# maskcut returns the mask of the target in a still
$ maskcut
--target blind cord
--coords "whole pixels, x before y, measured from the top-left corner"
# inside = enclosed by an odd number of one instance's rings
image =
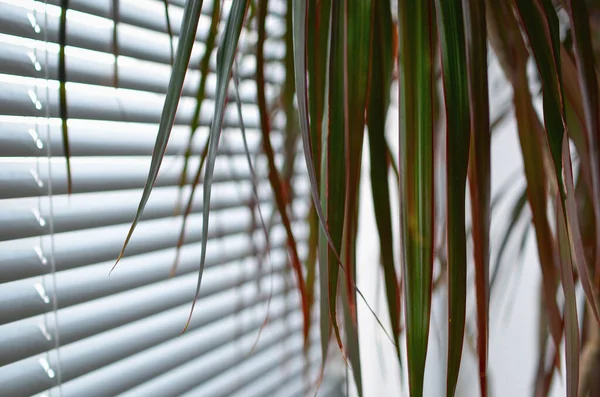
[[[45,106],[46,132],[46,151],[48,171],[48,179],[47,184],[49,213],[48,224],[48,231],[50,242],[50,251],[49,260],[51,268],[52,295],[52,299],[54,322],[54,348],[56,352],[56,379],[59,397],[62,397],[62,376],[60,348],[60,338],[58,314],[58,300],[57,291],[56,272],[54,231],[53,193],[52,186],[52,160],[50,120],[50,115],[49,106]],[[46,82],[46,104],[50,104],[49,81],[49,70],[48,48],[47,45],[45,49],[44,70],[44,78]],[[47,0],[44,0],[44,43],[48,45],[48,25]],[[63,9],[62,12],[67,12]]]

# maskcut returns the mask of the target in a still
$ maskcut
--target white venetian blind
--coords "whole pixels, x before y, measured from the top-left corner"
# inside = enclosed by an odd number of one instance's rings
[[[213,187],[207,263],[201,292],[189,330],[180,337],[193,299],[200,254],[202,198],[196,194],[176,275],[169,277],[183,217],[175,215],[178,186],[200,79],[199,66],[211,20],[212,1],[206,0],[170,144],[152,195],[123,260],[108,277],[141,197],[170,73],[170,44],[162,0],[119,0],[117,20],[118,58],[113,55],[113,0],[71,0],[67,16],[67,88],[73,193],[68,196],[66,166],[61,137],[58,84],[60,0],[0,0],[0,396],[180,396],[303,396],[314,384],[320,363],[317,333],[311,336],[315,346],[303,354],[302,321],[295,278],[289,270],[284,231],[277,216],[270,233],[270,263],[265,254],[264,236],[259,222],[234,103],[228,106]],[[261,143],[254,77],[256,32],[244,28],[238,58],[244,121],[257,175],[260,204],[267,223],[274,209]],[[266,58],[267,98],[271,105],[276,101],[286,74],[284,68],[285,0],[271,0],[267,26]],[[308,188],[299,156],[294,181],[293,220],[301,257],[306,256]],[[194,137],[189,184],[197,167],[213,111],[216,51],[212,54],[206,99],[201,107],[200,126]],[[283,114],[275,114],[272,140],[279,166],[283,163]],[[170,0],[169,13],[176,44],[185,0]],[[340,376],[326,376],[319,395],[340,395]],[[114,62],[118,64],[118,88],[114,87]],[[224,1],[222,17],[226,19],[231,2]],[[190,194],[189,185],[182,190],[184,204]],[[269,318],[252,350],[269,308]]]

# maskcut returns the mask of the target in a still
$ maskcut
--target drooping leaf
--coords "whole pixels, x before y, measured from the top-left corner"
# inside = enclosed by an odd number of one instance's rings
[[[320,158],[321,154],[321,135],[325,102],[326,77],[328,60],[328,44],[331,4],[330,0],[309,0],[308,14],[307,49],[307,68],[309,84],[309,89],[308,93],[309,97],[310,127],[313,159],[316,171],[320,170],[321,166]],[[317,183],[320,179],[320,176],[317,172],[316,177]]]
[[[436,12],[439,32],[446,117],[446,178],[447,190],[446,203],[447,215],[448,291],[448,353],[447,376],[447,396],[454,396],[461,361],[464,337],[466,304],[466,272],[465,194],[468,163],[471,125],[468,88],[469,74],[467,69],[463,10],[461,2],[450,0],[436,0]]]
[[[346,178],[346,190],[344,223],[346,231],[343,242],[345,253],[345,273],[348,303],[346,322],[347,347],[353,368],[353,374],[360,396],[362,392],[362,382],[360,368],[360,357],[358,349],[358,330],[356,300],[356,241],[358,221],[358,201],[364,137],[365,121],[371,63],[372,24],[374,1],[370,0],[347,1],[341,17],[342,60],[341,75],[344,81],[343,102],[329,100],[330,133],[333,137],[336,125],[331,123],[334,106],[340,107],[344,112],[343,119],[345,174],[340,174]],[[337,50],[333,47],[331,63],[332,70],[337,62]],[[333,42],[335,45],[335,34],[332,33]],[[339,66],[333,73],[339,73]],[[337,160],[334,156],[329,162]],[[338,97],[331,95],[330,99]],[[347,329],[352,325],[352,330]]]
[[[504,2],[488,1],[488,28],[490,41],[495,51],[506,76],[513,86],[513,101],[527,184],[527,196],[532,213],[540,262],[544,295],[544,301],[549,321],[550,331],[556,351],[559,350],[562,337],[562,318],[555,298],[558,285],[557,264],[558,254],[555,248],[555,242],[550,227],[547,214],[547,176],[544,164],[543,128],[532,105],[532,99],[529,87],[526,68],[528,55],[521,33],[509,4]]]
[[[192,144],[194,136],[199,126],[200,120],[200,114],[203,102],[206,96],[206,85],[209,72],[209,63],[211,55],[215,46],[220,18],[220,2],[217,1],[213,3],[211,22],[207,39],[205,43],[205,51],[200,62],[200,80],[196,94],[196,104],[190,125],[190,133],[184,155],[184,163],[179,182],[179,196],[176,203],[176,214],[178,213],[183,189],[187,179],[187,171],[189,163],[189,159],[192,153]],[[203,146],[203,152],[201,156],[201,164],[203,164],[208,153],[209,135],[206,139]],[[195,183],[192,187],[192,196],[196,186]]]
[[[259,182],[254,169],[247,141],[239,90],[239,79],[237,73],[239,67],[236,61],[232,74],[232,79],[234,83],[234,95],[237,111],[241,135],[248,165],[250,173],[254,198],[253,202],[256,203],[260,221],[260,225],[265,237],[265,244],[264,251],[265,251],[272,269],[272,262],[270,258],[271,247],[269,240],[269,232],[266,226],[260,204],[260,200],[258,194],[258,184]],[[273,291],[273,278],[271,275],[271,280],[267,303],[265,318],[259,330],[251,351],[254,351],[260,337],[262,331],[266,325],[269,317],[269,313]],[[254,206],[250,206],[251,213],[254,218]],[[310,311],[309,316],[310,319]]]
[[[319,187],[321,180],[321,161],[323,116],[325,109],[326,97],[329,31],[331,4],[330,0],[309,0],[308,5],[306,40],[307,73],[309,82],[308,87],[308,92],[304,91],[310,99],[308,103],[310,114],[310,133],[309,140],[304,139],[304,150],[311,150],[310,156],[307,156],[307,161],[312,161],[315,174],[315,184]],[[322,370],[325,365],[331,333],[331,321],[329,313],[329,305],[327,297],[327,262],[325,257],[319,256],[321,298],[320,303],[320,319]],[[311,225],[310,248],[314,243],[315,259],[321,231],[317,206],[313,203],[311,208],[312,214]],[[300,106],[302,87],[298,89],[298,98]],[[302,38],[293,36],[294,46],[297,40]],[[302,130],[303,138],[309,132]],[[296,84],[303,84],[296,79]],[[302,108],[299,112],[302,116]],[[301,2],[295,1],[296,5]]]
[[[186,72],[195,38],[203,1],[199,0],[188,0],[184,9],[180,36],[175,63],[173,67],[161,117],[155,145],[153,151],[148,177],[142,195],[137,211],[120,253],[113,268],[117,265],[124,253],[128,243],[141,217],[158,174],[162,162],[174,121]],[[206,241],[206,235],[204,231],[202,240]],[[210,187],[210,179],[208,182]]]
[[[600,104],[595,62],[591,39],[588,9],[584,1],[578,1],[568,0],[571,27],[580,86],[583,98],[583,105],[585,112],[587,139],[587,146],[589,158],[589,167],[582,167],[589,170],[591,175],[591,195],[594,209],[595,221],[595,283],[596,287],[600,286],[600,154],[598,150],[600,143],[600,121],[599,116]]]
[[[485,2],[478,0],[464,0],[465,28],[469,77],[469,95],[471,114],[471,144],[469,174],[469,181],[472,215],[477,317],[477,347],[479,363],[479,373],[481,396],[488,396],[487,387],[488,328],[489,318],[489,257],[491,205],[491,142],[488,91],[487,60],[487,33],[485,7]]]
[[[527,34],[534,58],[541,78],[543,95],[543,109],[547,143],[550,150],[554,168],[553,178],[557,181],[559,197],[561,208],[566,224],[566,233],[572,257],[576,264],[583,289],[597,321],[600,321],[597,305],[597,299],[586,262],[580,235],[578,219],[574,194],[574,187],[567,133],[566,128],[566,120],[561,79],[560,45],[558,17],[550,0],[515,0],[523,26]]]
[[[217,85],[213,120],[211,126],[203,189],[203,214],[201,252],[198,280],[189,318],[182,332],[186,330],[190,322],[197,298],[199,294],[206,257],[210,208],[210,200],[212,188],[212,180],[223,121],[227,96],[227,91],[229,80],[245,14],[249,4],[250,0],[239,0],[232,3],[224,34],[219,45],[217,56]],[[178,46],[178,55],[176,61],[175,70],[180,56]]]
[[[399,160],[402,200],[400,200],[402,255],[407,353],[407,359],[410,393],[414,396],[423,396],[423,380],[429,333],[432,283],[434,226],[434,112],[432,100],[434,93],[434,36],[435,16],[432,1],[398,0],[399,34],[399,60],[400,156]]]
[[[286,124],[284,130],[284,146],[283,144],[284,157],[281,174],[284,190],[289,192],[287,202],[290,203],[291,194],[293,190],[292,180],[294,175],[298,140],[300,136],[297,111],[294,105],[295,87],[293,43],[292,12],[286,12],[285,19],[286,23],[285,44],[286,50],[284,60],[285,74],[285,78],[280,97],[281,106],[286,118]],[[291,10],[293,6],[292,0],[287,0],[287,9]]]
[[[390,99],[390,88],[394,63],[392,33],[393,25],[389,0],[375,1],[374,7],[372,48],[370,82],[370,95],[367,114],[367,121],[369,137],[371,187],[376,224],[378,230],[380,254],[384,277],[387,301],[393,336],[397,349],[397,355],[401,366],[401,359],[399,338],[400,332],[400,297],[398,289],[398,278],[394,263],[394,239],[392,231],[392,223],[390,203],[390,192],[388,176],[388,157],[381,155],[389,150],[385,137],[385,122]]]
[[[313,143],[311,140],[311,129],[309,121],[308,104],[307,71],[307,24],[308,20],[307,13],[307,0],[299,0],[294,2],[293,14],[294,44],[294,70],[298,103],[299,118],[305,158],[311,190],[311,194],[321,229],[326,239],[326,242],[340,265],[342,265],[339,253],[329,231],[325,217],[322,203],[319,198],[320,185],[317,181],[317,176],[313,154]]]
[[[71,157],[70,150],[68,127],[67,121],[68,119],[68,112],[66,86],[67,79],[66,74],[66,64],[65,51],[67,35],[67,20],[66,16],[69,5],[69,0],[61,0],[61,9],[59,33],[59,69],[58,74],[59,84],[59,104],[61,123],[63,147],[66,162],[67,176],[67,189],[69,196],[72,192],[72,178],[70,158]]]
[[[268,114],[265,93],[264,62],[264,41],[266,37],[266,29],[265,25],[267,12],[268,0],[259,0],[258,13],[258,36],[256,56],[256,71],[257,99],[260,116],[263,148],[267,159],[269,171],[269,180],[278,210],[287,235],[287,241],[288,249],[291,259],[291,264],[296,275],[301,301],[302,310],[304,318],[304,324],[303,331],[305,344],[308,344],[309,334],[310,315],[302,267],[298,253],[295,238],[292,231],[290,219],[287,212],[287,205],[280,176],[275,163],[274,152],[271,144],[270,131],[270,122]]]
[[[337,322],[337,295],[339,268],[339,257],[335,254],[341,252],[344,228],[347,187],[346,168],[347,120],[346,84],[345,51],[345,17],[349,11],[344,1],[334,1],[332,5],[331,13],[329,74],[327,128],[322,131],[327,144],[323,148],[324,152],[322,168],[326,171],[321,181],[325,191],[322,195],[327,199],[326,220],[327,230],[332,239],[333,247],[329,247],[327,262],[328,266],[328,297],[333,330],[341,350],[343,350],[339,328]]]

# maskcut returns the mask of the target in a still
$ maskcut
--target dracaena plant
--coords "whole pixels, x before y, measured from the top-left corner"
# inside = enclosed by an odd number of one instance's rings
[[[213,120],[192,187],[203,177],[203,234],[197,292],[201,285],[209,225],[211,184],[231,79],[237,89],[236,54],[240,35],[248,26],[257,28],[255,77],[263,148],[269,167],[269,179],[278,212],[285,227],[290,265],[295,273],[304,319],[304,335],[307,339],[316,292],[319,287],[320,325],[324,366],[330,340],[336,341],[351,367],[358,393],[362,393],[356,301],[365,299],[356,286],[356,262],[359,185],[363,150],[369,150],[371,186],[389,314],[391,339],[401,360],[400,335],[405,332],[407,362],[400,365],[407,374],[410,396],[423,396],[423,379],[429,339],[432,292],[440,284],[446,285],[448,310],[447,395],[455,394],[464,342],[467,290],[475,289],[476,345],[481,396],[489,395],[487,377],[490,289],[495,277],[490,277],[491,135],[499,120],[490,120],[488,55],[493,54],[512,90],[512,100],[506,107],[513,110],[523,159],[526,189],[515,203],[500,255],[526,205],[530,207],[542,274],[543,338],[550,338],[549,349],[542,349],[535,381],[535,395],[547,395],[555,371],[565,371],[567,396],[600,395],[592,375],[600,369],[600,339],[597,295],[600,284],[600,168],[598,79],[595,60],[599,49],[599,4],[591,0],[287,0],[285,46],[286,78],[276,105],[286,114],[284,167],[277,168],[270,140],[270,112],[265,96],[265,43],[268,0],[232,0],[227,19],[221,20],[221,3],[215,0],[198,89],[196,114],[190,127],[193,137],[204,98],[209,59],[220,25],[222,29],[217,55],[217,81]],[[187,0],[170,80],[146,186],[123,250],[132,234],[152,190],[167,145],[203,6],[203,0]],[[312,198],[308,259],[300,261],[291,224],[291,181],[296,142],[301,136]],[[398,97],[399,152],[392,150],[386,140],[386,119],[391,97]],[[67,119],[64,53],[66,17],[62,19],[60,42],[61,118]],[[576,283],[581,285],[586,297],[585,334],[580,326],[576,304]],[[398,187],[400,214],[392,213],[390,202]],[[443,276],[433,281],[434,263],[439,263]],[[63,122],[64,149],[68,157],[68,132]],[[186,184],[188,149],[180,186]],[[540,92],[530,90],[532,78],[540,83]],[[474,269],[474,284],[467,283],[468,269]],[[388,175],[393,172],[399,186],[390,186]],[[577,155],[579,167],[573,170],[571,152]],[[533,102],[542,99],[542,112],[537,112]],[[443,173],[444,184],[435,183],[437,173]],[[400,223],[400,235],[393,234],[395,221]],[[527,72],[528,62],[536,66],[534,74]],[[442,238],[435,237],[436,230],[443,230]],[[261,214],[262,229],[269,231]],[[241,119],[240,103],[234,94]]]

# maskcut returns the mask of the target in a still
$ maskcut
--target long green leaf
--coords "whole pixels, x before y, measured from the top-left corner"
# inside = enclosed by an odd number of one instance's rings
[[[295,171],[296,157],[298,146],[298,140],[300,136],[297,111],[294,104],[295,87],[293,37],[292,16],[293,0],[287,0],[287,11],[285,17],[286,26],[285,41],[285,49],[286,51],[284,60],[285,72],[285,79],[282,91],[281,98],[282,105],[286,120],[284,140],[284,158],[281,172],[282,186],[285,201],[288,206],[291,206],[291,199],[294,193],[294,185],[292,181]],[[309,243],[309,252],[308,256],[312,255],[315,261],[311,262],[308,257],[305,263],[306,271],[306,278],[305,283],[306,287],[307,317],[308,323],[307,328],[310,329],[312,322],[311,312],[314,299],[314,287],[316,276],[316,245],[318,242],[318,231],[310,232],[313,233],[314,248],[312,251]],[[309,354],[310,340],[305,340],[304,353]]]
[[[342,347],[341,338],[337,321],[337,295],[339,264],[337,253],[341,252],[343,238],[345,215],[345,206],[347,190],[346,165],[345,158],[347,136],[346,132],[347,124],[346,82],[345,78],[346,74],[344,53],[345,47],[345,20],[348,10],[344,1],[332,2],[331,21],[328,99],[328,128],[323,131],[327,143],[324,148],[325,152],[323,166],[325,170],[325,177],[320,182],[326,187],[324,196],[327,200],[326,223],[328,232],[332,239],[333,247],[329,248],[328,261],[328,277],[329,289],[328,296],[333,329],[341,349]]]
[[[589,159],[589,168],[591,176],[591,194],[594,208],[595,222],[595,285],[600,286],[600,153],[598,153],[600,134],[600,121],[599,116],[600,104],[593,48],[592,47],[589,19],[587,7],[584,1],[578,1],[568,0],[571,25],[573,35],[575,54],[581,91],[583,96],[583,105],[585,112],[587,139]]]
[[[269,233],[262,213],[258,191],[258,181],[252,161],[246,136],[245,123],[244,125],[242,107],[239,91],[239,79],[237,73],[239,66],[236,61],[232,74],[232,79],[234,83],[234,95],[237,111],[241,135],[247,162],[250,171],[254,201],[258,210],[260,225],[265,237],[265,251],[271,266],[271,273],[273,269],[271,258],[270,259],[271,248],[269,240]],[[254,351],[260,337],[262,331],[268,322],[270,306],[273,293],[273,276],[271,276],[271,280],[267,303],[265,318],[259,330],[251,351]],[[254,219],[254,206],[250,205],[250,210]],[[310,319],[310,310],[309,317]]]
[[[65,56],[67,20],[66,16],[69,5],[69,0],[61,0],[61,9],[59,33],[59,66],[58,77],[60,85],[59,86],[59,104],[62,133],[63,149],[66,162],[67,176],[67,189],[69,196],[72,191],[72,178],[70,158],[71,157],[69,139],[67,119],[68,121],[68,112],[66,86],[67,79],[66,74],[66,60]]]
[[[190,322],[198,295],[199,295],[203,272],[205,264],[210,210],[210,200],[212,188],[212,181],[219,142],[222,128],[227,96],[227,90],[236,51],[245,14],[251,0],[237,0],[232,3],[224,34],[219,45],[217,56],[217,86],[213,121],[211,125],[209,144],[203,189],[203,206],[202,243],[199,271],[197,285],[192,306],[188,320],[182,332],[186,330]],[[178,53],[177,63],[180,57]]]
[[[294,69],[298,102],[299,119],[305,157],[311,189],[311,194],[321,229],[328,245],[337,260],[338,264],[342,265],[339,253],[329,231],[325,217],[323,206],[319,197],[320,185],[317,181],[317,174],[313,152],[313,143],[311,139],[311,129],[309,121],[308,104],[307,71],[307,25],[308,21],[307,12],[307,4],[306,0],[298,0],[294,2],[293,14],[294,44]]]
[[[206,96],[206,85],[209,72],[209,62],[215,46],[221,14],[220,6],[220,2],[216,1],[213,5],[210,29],[205,44],[205,51],[200,62],[200,80],[196,94],[196,104],[190,125],[190,133],[184,155],[184,163],[179,182],[179,195],[176,205],[176,213],[178,213],[181,199],[181,195],[187,179],[187,171],[189,163],[189,159],[192,153],[192,147],[193,139],[200,123],[200,114],[203,102]],[[205,160],[208,150],[209,136],[207,136],[203,146],[204,148],[201,157],[201,165]],[[192,184],[192,196],[196,186],[196,184]]]
[[[345,269],[348,303],[346,318],[346,327],[347,345],[350,360],[353,366],[353,374],[360,396],[362,392],[362,383],[360,367],[360,357],[358,347],[358,330],[356,306],[356,242],[358,219],[358,200],[364,136],[365,117],[369,84],[370,80],[372,27],[374,2],[370,0],[346,0],[342,17],[342,75],[344,83],[344,98],[343,103],[344,120],[343,129],[345,137],[344,157],[345,161],[346,195],[344,221],[346,231],[343,245],[345,252]],[[333,102],[330,101],[330,116]],[[339,106],[341,102],[334,102]],[[330,124],[331,130],[335,127]],[[331,62],[336,62],[334,57]]]
[[[488,91],[487,60],[487,33],[485,7],[485,2],[478,0],[463,0],[465,11],[465,31],[467,39],[467,56],[469,75],[469,95],[471,114],[471,144],[469,174],[469,181],[472,215],[475,271],[475,280],[478,336],[477,341],[480,387],[482,397],[487,397],[488,326],[489,320],[489,243],[490,236],[491,200],[491,142]]]
[[[331,0],[309,0],[308,16],[307,49],[307,68],[309,83],[309,104],[311,141],[313,145],[312,152],[316,171],[320,170],[321,166],[320,158],[321,152],[321,136],[323,117],[325,106],[326,73],[327,73],[330,14],[331,8]],[[317,172],[316,177],[317,184],[320,180],[320,176]]]
[[[465,206],[465,192],[469,153],[470,133],[471,129],[468,85],[469,77],[466,61],[465,39],[462,3],[454,0],[436,0],[436,12],[439,30],[446,115],[446,170],[447,198],[446,202],[447,216],[448,285],[449,314],[448,325],[447,396],[454,396],[461,361],[464,337],[466,302],[466,259]]]
[[[566,221],[566,235],[568,239],[572,257],[576,264],[583,289],[597,321],[600,321],[595,290],[592,284],[588,269],[580,236],[574,191],[574,187],[567,133],[566,128],[566,120],[561,79],[560,45],[558,17],[550,0],[515,0],[522,21],[529,40],[542,82],[544,119],[547,141],[553,161],[555,178],[557,182],[562,213]]]
[[[423,396],[423,382],[430,324],[433,257],[434,221],[434,111],[432,99],[434,95],[434,55],[435,16],[432,1],[398,0],[399,29],[400,143],[400,170],[402,199],[400,203],[401,214],[402,252],[408,375],[411,396]]]
[[[378,231],[381,260],[384,275],[386,294],[393,337],[396,344],[398,360],[402,368],[399,338],[400,332],[400,297],[398,287],[398,278],[394,263],[394,240],[392,230],[390,199],[390,191],[388,177],[388,157],[381,154],[389,150],[385,138],[385,122],[390,99],[390,88],[394,63],[393,52],[393,25],[389,0],[375,1],[373,25],[373,35],[370,89],[370,95],[367,116],[367,122],[369,135],[370,167],[371,186],[375,216]]]
[[[270,139],[270,123],[267,108],[265,93],[264,64],[264,41],[266,37],[266,29],[265,25],[267,12],[268,0],[259,0],[258,13],[258,37],[256,57],[257,66],[256,71],[257,99],[260,116],[263,148],[267,158],[269,173],[269,181],[274,194],[276,204],[286,232],[288,249],[291,259],[291,264],[296,276],[301,300],[301,304],[304,320],[303,335],[304,333],[305,344],[308,344],[309,334],[310,315],[305,283],[300,259],[298,253],[295,238],[292,231],[290,219],[287,212],[285,195],[279,173],[275,163],[274,153]]]
[[[323,115],[325,109],[328,55],[329,31],[331,4],[330,0],[309,0],[307,20],[306,44],[307,50],[307,68],[309,83],[308,95],[310,99],[308,104],[310,113],[310,133],[309,140],[304,140],[304,150],[308,150],[307,144],[312,145],[310,159],[313,163],[315,175],[315,184],[319,186],[321,179],[321,152]],[[320,256],[319,264],[320,270],[320,289],[321,293],[320,306],[320,317],[322,370],[326,362],[331,330],[331,321],[329,313],[329,303],[327,298],[327,262],[325,256]],[[315,256],[316,257],[321,231],[317,206],[313,202],[312,209],[310,245],[314,244]],[[294,46],[299,38],[294,35]],[[303,137],[309,132],[302,131]],[[300,94],[302,86],[297,97],[301,100]],[[327,247],[327,240],[323,242]],[[296,0],[296,4],[301,3]],[[295,84],[299,84],[298,79]]]
[[[184,9],[180,36],[175,63],[172,70],[169,86],[165,100],[151,162],[148,176],[137,211],[120,253],[113,268],[117,265],[124,253],[128,243],[141,217],[159,172],[174,121],[186,72],[195,38],[202,7],[203,0],[188,0]],[[205,243],[206,239],[205,231],[202,236]],[[208,220],[205,214],[205,223]],[[204,203],[209,202],[205,199]],[[210,179],[208,182],[210,187]]]

